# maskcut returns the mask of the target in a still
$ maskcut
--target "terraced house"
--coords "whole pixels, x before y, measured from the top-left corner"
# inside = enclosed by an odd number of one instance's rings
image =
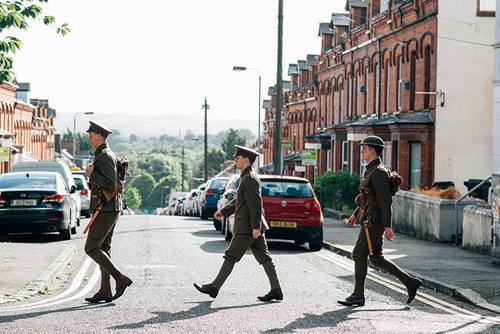
[[[9,172],[13,164],[19,161],[28,160],[54,160],[55,156],[55,136],[54,119],[56,115],[55,110],[49,107],[49,102],[45,99],[29,99],[30,83],[17,83],[13,84],[3,83],[0,86],[0,173]]]
[[[360,156],[360,142],[365,136],[374,134],[383,138],[387,147],[383,159],[387,166],[398,171],[404,178],[403,188],[429,187],[436,181],[452,181],[459,187],[469,178],[485,178],[491,175],[492,109],[491,103],[493,74],[494,4],[491,0],[348,0],[345,6],[346,12],[332,14],[329,22],[319,23],[321,48],[318,56],[311,55],[289,66],[292,87],[283,97],[282,139],[292,144],[284,150],[284,174],[305,176],[311,180],[327,171],[345,170],[362,175],[365,167]],[[267,103],[264,132],[264,164],[271,164],[273,144],[275,99],[273,95]],[[317,166],[298,167],[302,164],[301,153],[307,146],[317,148]]]

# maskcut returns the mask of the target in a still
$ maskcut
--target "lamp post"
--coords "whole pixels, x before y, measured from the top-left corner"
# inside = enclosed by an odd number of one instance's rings
[[[259,69],[255,68],[249,68],[242,66],[233,66],[233,71],[247,71],[245,70],[253,71],[257,71],[258,73],[258,127],[257,136],[258,134],[257,141],[257,152],[261,153],[260,152],[261,137],[261,129],[260,131],[261,123],[261,73]],[[260,166],[260,156],[258,156],[257,165],[258,169]]]
[[[79,115],[92,115],[95,113],[93,112],[85,112],[81,113],[76,113],[74,114],[74,118],[73,137],[73,144],[72,149],[73,163],[75,166],[75,160],[76,142],[76,116]]]

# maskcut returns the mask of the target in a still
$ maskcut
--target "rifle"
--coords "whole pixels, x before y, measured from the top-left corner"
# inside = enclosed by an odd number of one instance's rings
[[[372,247],[371,238],[369,232],[369,227],[367,223],[363,223],[363,228],[365,233],[365,237],[366,237],[369,254],[369,256],[373,256],[373,251]]]

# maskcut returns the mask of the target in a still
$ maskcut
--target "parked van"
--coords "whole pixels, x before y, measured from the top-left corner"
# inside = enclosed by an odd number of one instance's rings
[[[79,193],[77,192],[77,188],[70,169],[65,163],[58,161],[22,161],[14,164],[12,168],[12,172],[46,171],[51,172],[58,172],[63,178],[66,183],[71,194],[70,197],[72,200],[73,206],[71,212],[71,218],[72,226],[80,225],[81,205],[81,201]]]

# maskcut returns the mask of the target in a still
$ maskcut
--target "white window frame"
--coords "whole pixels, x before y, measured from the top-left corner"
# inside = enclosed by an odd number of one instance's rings
[[[391,74],[391,69],[389,66],[389,61],[387,64],[387,69],[386,88],[385,86],[386,94],[386,99],[385,103],[386,105],[385,112],[388,113],[390,112],[390,85],[391,77],[390,72]]]
[[[401,112],[402,108],[402,97],[403,91],[402,87],[403,83],[403,72],[402,55],[400,55],[398,59],[398,78],[397,97],[397,107],[399,112]]]
[[[377,63],[375,70],[375,114],[378,115],[379,113],[379,104],[380,84],[380,64]]]
[[[341,168],[342,171],[348,171],[349,167],[349,153],[348,155],[349,149],[349,142],[347,141],[342,141],[341,158],[342,163]]]

